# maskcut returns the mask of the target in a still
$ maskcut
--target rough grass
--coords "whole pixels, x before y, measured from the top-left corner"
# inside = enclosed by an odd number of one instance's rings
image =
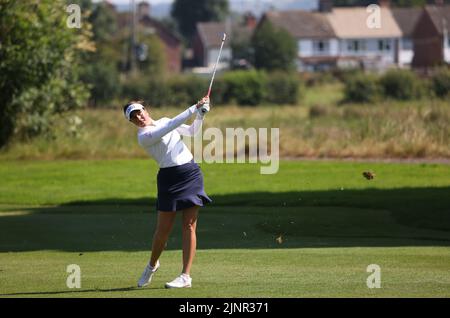
[[[281,157],[346,158],[450,158],[450,103],[440,100],[419,100],[411,102],[401,102],[389,101],[376,104],[340,104],[342,97],[342,86],[338,84],[328,84],[323,86],[308,88],[302,103],[296,106],[268,106],[250,107],[226,106],[213,108],[207,116],[204,128],[217,127],[225,133],[225,128],[265,128],[276,127],[280,128],[280,153]],[[54,130],[51,137],[39,137],[27,142],[14,142],[7,148],[0,151],[0,159],[72,159],[143,158],[147,155],[138,146],[136,142],[135,127],[125,122],[120,105],[115,109],[94,109],[80,111],[55,118]],[[151,109],[151,117],[173,116],[183,110],[174,108]],[[81,125],[77,126],[73,124],[73,115],[82,119]]]

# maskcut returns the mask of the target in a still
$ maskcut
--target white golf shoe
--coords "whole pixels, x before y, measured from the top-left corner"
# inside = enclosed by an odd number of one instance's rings
[[[153,268],[148,264],[145,269],[140,278],[137,285],[139,287],[143,287],[148,285],[151,281],[153,274],[157,271],[160,266],[159,259]]]
[[[190,288],[192,283],[192,279],[189,275],[183,274],[180,275],[180,276],[176,278],[172,281],[165,284],[165,287],[168,288]]]

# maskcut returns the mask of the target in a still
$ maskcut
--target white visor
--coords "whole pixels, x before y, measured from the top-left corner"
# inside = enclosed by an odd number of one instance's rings
[[[140,104],[134,103],[136,104],[130,104],[132,105],[128,106],[125,112],[125,117],[128,119],[126,120],[130,120],[130,116],[133,111],[138,110],[143,110],[144,108],[144,106]]]

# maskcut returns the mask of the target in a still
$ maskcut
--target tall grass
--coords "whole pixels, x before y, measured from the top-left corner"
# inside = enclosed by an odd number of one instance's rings
[[[307,89],[303,103],[295,106],[261,106],[254,108],[239,107],[233,105],[216,107],[212,106],[212,111],[207,115],[204,128],[217,127],[224,132],[227,127],[259,128],[280,127],[280,155],[284,157],[327,157],[342,158],[346,157],[367,158],[450,158],[450,104],[441,100],[391,101],[372,104],[338,104],[343,96],[341,84],[332,84]],[[120,106],[115,109],[97,109],[83,110],[64,116],[55,117],[52,136],[41,136],[26,142],[14,142],[8,147],[0,151],[0,159],[60,159],[64,158],[77,159],[88,158],[92,159],[111,158],[142,158],[148,156],[137,144],[135,127],[125,121]],[[150,109],[152,118],[172,117],[184,109],[171,107]],[[74,124],[74,116],[78,116],[82,121],[78,126]]]

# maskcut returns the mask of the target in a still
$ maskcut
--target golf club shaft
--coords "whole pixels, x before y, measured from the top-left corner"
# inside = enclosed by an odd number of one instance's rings
[[[226,37],[226,33],[224,33],[223,36],[222,41],[219,52],[216,63],[215,64],[212,77],[211,80],[208,91],[207,96],[208,97],[210,96],[211,90],[215,75],[218,63],[219,63],[220,58],[222,50]]]

